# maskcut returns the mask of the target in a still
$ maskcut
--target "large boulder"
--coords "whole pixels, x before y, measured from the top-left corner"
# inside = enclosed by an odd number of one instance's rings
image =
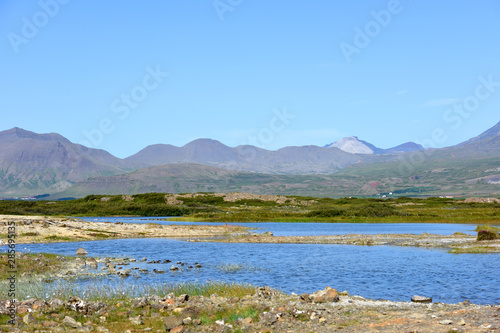
[[[414,295],[411,300],[411,302],[420,303],[432,303],[432,298],[430,297],[426,297],[422,296]]]
[[[173,315],[172,316],[166,317],[164,320],[165,328],[167,332],[179,326],[183,325],[183,321],[182,317]]]
[[[324,290],[321,290],[316,292],[311,295],[310,300],[312,297],[312,300],[316,303],[339,302],[339,296],[336,290],[327,286]]]
[[[88,252],[86,250],[82,248],[78,248],[76,252],[76,255],[81,255],[83,256],[88,254]]]

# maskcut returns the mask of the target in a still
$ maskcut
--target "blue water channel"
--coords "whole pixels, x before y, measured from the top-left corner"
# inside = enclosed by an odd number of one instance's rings
[[[134,276],[119,279],[121,283],[146,283],[197,281],[224,281],[245,282],[261,286],[266,285],[291,293],[313,292],[328,286],[372,299],[385,299],[397,301],[409,301],[414,294],[433,297],[434,302],[457,303],[467,299],[477,304],[500,304],[500,254],[448,254],[445,249],[429,249],[391,246],[365,246],[310,244],[236,244],[193,242],[171,239],[123,239],[71,243],[27,244],[18,245],[19,251],[46,252],[68,255],[74,255],[79,246],[85,248],[92,257],[127,257],[139,260],[145,257],[148,261],[170,259],[172,263],[148,264],[144,262],[133,263],[125,268],[136,267],[149,269],[148,275],[134,270]],[[259,231],[271,231],[275,235],[327,235],[357,233],[425,233],[452,234],[456,232],[472,233],[475,226],[456,224],[420,224],[282,223],[237,223],[244,226],[260,227]],[[142,218],[99,218],[98,221],[122,222],[175,224],[176,222]],[[180,271],[171,272],[169,267],[179,261],[185,264]],[[195,263],[201,264],[202,268],[187,268]],[[232,271],[227,264],[236,265],[239,269]],[[153,269],[164,270],[164,274],[153,273]],[[118,277],[111,277],[109,281],[117,281]]]

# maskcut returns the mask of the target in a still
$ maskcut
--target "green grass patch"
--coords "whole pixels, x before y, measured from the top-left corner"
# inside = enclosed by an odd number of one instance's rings
[[[52,273],[62,268],[70,261],[75,259],[75,257],[58,255],[46,253],[40,253],[34,254],[30,253],[26,253],[15,258],[16,271],[18,276],[20,276],[24,273],[28,273],[32,275],[38,275]],[[2,253],[0,256],[0,280],[4,280],[12,274],[8,271],[12,270],[10,265],[14,263],[7,253]]]

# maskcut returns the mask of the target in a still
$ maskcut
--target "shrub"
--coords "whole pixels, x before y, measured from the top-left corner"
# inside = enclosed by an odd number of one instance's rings
[[[500,237],[500,235],[496,232],[485,230],[479,230],[478,233],[477,237],[477,241],[492,240],[499,239]]]

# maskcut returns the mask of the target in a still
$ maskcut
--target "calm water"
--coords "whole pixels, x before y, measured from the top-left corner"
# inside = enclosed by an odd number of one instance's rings
[[[416,234],[429,233],[447,235],[453,234],[455,232],[460,232],[472,234],[477,234],[474,230],[477,225],[455,224],[396,223],[281,223],[271,222],[249,223],[239,222],[235,224],[259,229],[256,232],[272,231],[275,236],[311,236],[328,235],[351,234],[403,233],[411,233]],[[89,221],[109,222],[142,223],[153,223],[170,225],[175,224],[181,225],[204,224],[221,225],[225,223],[173,222],[174,218],[126,218],[120,217],[118,218],[80,218]]]
[[[195,243],[169,239],[126,239],[71,243],[19,245],[18,251],[46,252],[73,255],[79,247],[86,248],[90,256],[132,257],[138,259],[145,257],[149,260],[166,259],[192,264],[198,262],[204,266],[199,269],[187,269],[185,265],[180,272],[170,272],[171,263],[163,264],[132,263],[132,267],[148,268],[151,274],[140,274],[119,280],[134,283],[194,281],[203,282],[209,280],[247,282],[258,285],[267,285],[291,293],[313,292],[328,286],[373,299],[386,299],[398,301],[407,301],[415,294],[430,296],[437,302],[457,303],[466,299],[479,304],[500,304],[500,254],[463,254],[457,255],[449,254],[444,250],[382,246],[322,245],[306,244],[247,244]],[[345,233],[373,233],[380,232],[417,233],[428,232],[445,234],[470,231],[475,226],[442,224],[330,224],[260,223],[255,225],[278,235],[323,235]],[[219,266],[231,263],[244,267],[236,272],[226,272]],[[165,274],[152,273],[153,268],[165,270]],[[141,219],[145,223],[151,220]],[[169,221],[161,223],[173,224]]]

